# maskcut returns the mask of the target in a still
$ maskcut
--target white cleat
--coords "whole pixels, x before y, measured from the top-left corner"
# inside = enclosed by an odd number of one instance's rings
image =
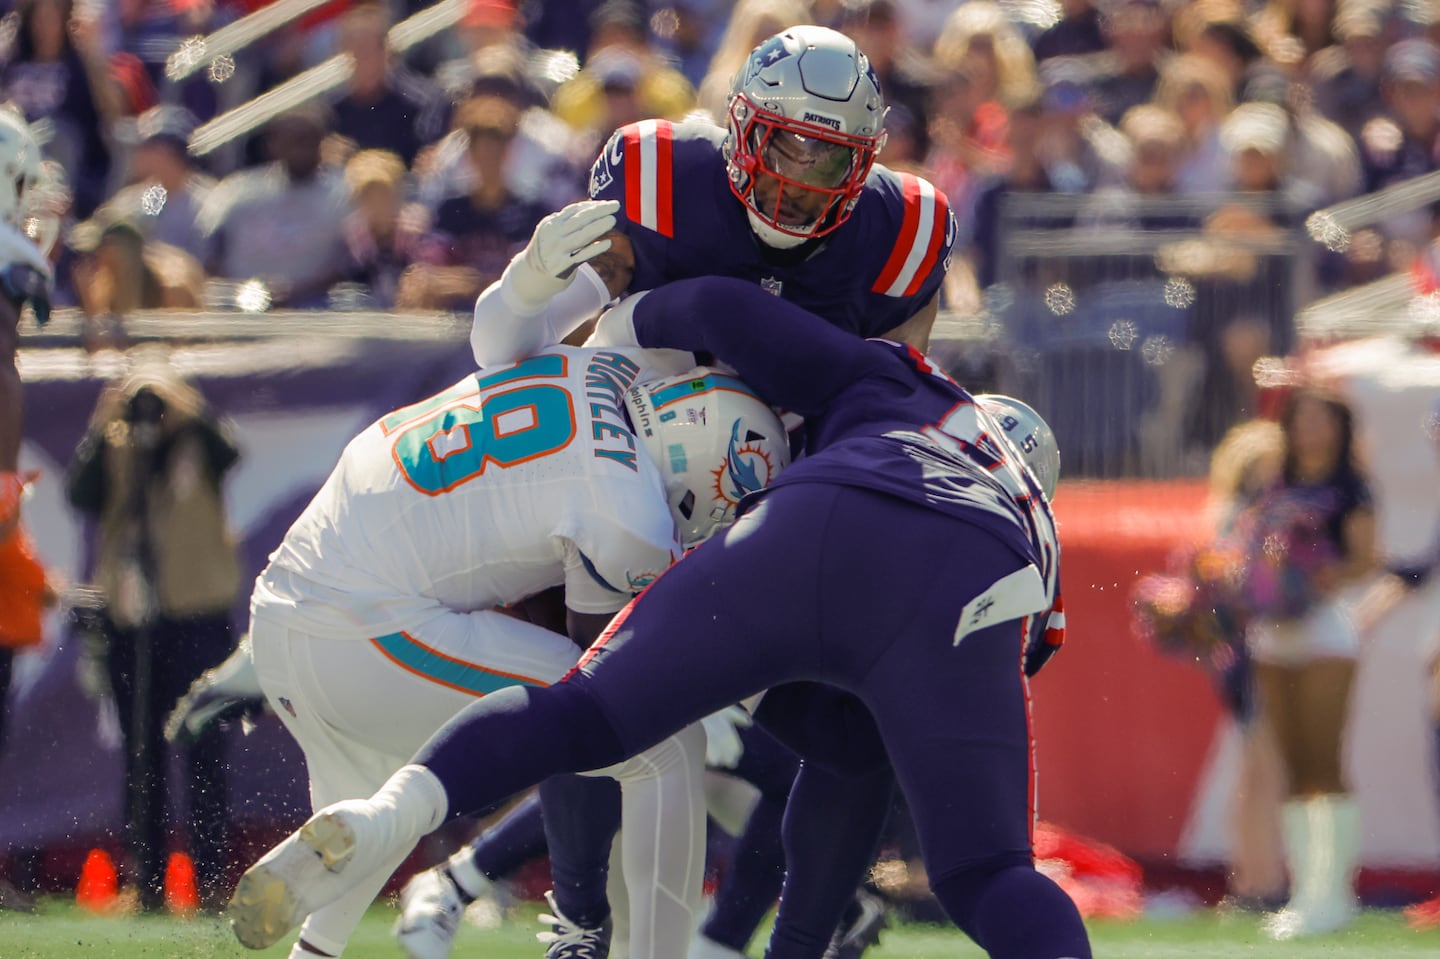
[[[436,867],[417,874],[405,885],[400,898],[401,914],[392,930],[397,942],[410,959],[448,959],[466,907],[455,883],[443,867]]]
[[[355,832],[348,811],[332,807],[316,815],[243,873],[227,910],[237,938],[247,949],[265,949],[277,942],[315,910],[341,896],[352,884],[341,876],[355,856]]]

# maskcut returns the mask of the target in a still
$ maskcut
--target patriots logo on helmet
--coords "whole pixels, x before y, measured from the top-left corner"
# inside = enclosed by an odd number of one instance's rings
[[[764,488],[772,475],[773,467],[768,454],[758,443],[765,440],[763,436],[750,430],[741,438],[741,420],[737,418],[732,425],[731,435],[725,458],[721,465],[712,471],[716,498],[730,505],[736,504],[746,495]]]

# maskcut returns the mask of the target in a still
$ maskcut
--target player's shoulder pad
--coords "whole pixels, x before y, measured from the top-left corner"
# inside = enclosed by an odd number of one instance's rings
[[[924,178],[910,173],[892,171],[878,164],[867,179],[863,200],[874,212],[872,221],[876,234],[875,241],[892,251],[871,286],[872,292],[893,297],[909,297],[917,294],[939,267],[941,273],[947,270],[957,234],[957,224],[945,193]]]
[[[723,130],[710,124],[696,122],[676,123],[661,119],[649,119],[623,126],[616,130],[592,165],[588,191],[591,199],[614,199],[621,203],[623,216],[630,222],[669,237],[674,237],[674,183],[683,179],[693,163],[720,162],[720,145],[725,135]]]

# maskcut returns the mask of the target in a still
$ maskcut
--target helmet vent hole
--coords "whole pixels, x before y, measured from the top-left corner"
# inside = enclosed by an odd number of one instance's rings
[[[678,505],[678,509],[682,516],[688,520],[692,518],[696,496],[693,491],[687,491]]]
[[[766,437],[762,434],[753,430],[748,430],[745,437],[745,442],[747,443],[759,441],[765,441]]]

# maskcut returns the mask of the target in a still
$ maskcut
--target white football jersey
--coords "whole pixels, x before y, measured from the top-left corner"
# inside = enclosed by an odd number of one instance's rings
[[[252,605],[271,619],[278,617],[313,635],[366,638],[417,626],[440,607],[465,612],[499,606],[563,583],[569,608],[586,613],[613,612],[679,557],[681,550],[659,472],[637,443],[624,414],[624,394],[634,383],[675,372],[664,357],[638,350],[556,347],[517,363],[481,370],[428,399],[389,413],[350,442],[328,480],[286,535],[257,582]]]

